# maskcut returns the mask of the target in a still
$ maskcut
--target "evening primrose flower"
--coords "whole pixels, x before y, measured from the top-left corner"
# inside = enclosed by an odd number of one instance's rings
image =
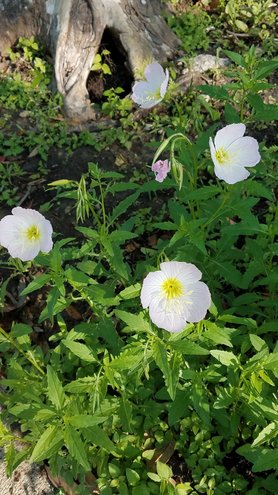
[[[163,182],[167,175],[170,170],[170,164],[169,160],[158,160],[158,161],[152,164],[151,169],[155,174],[155,180],[159,182]]]
[[[162,100],[166,93],[167,87],[169,80],[169,73],[167,69],[164,71],[163,67],[157,62],[153,62],[146,67],[144,74],[146,80],[142,81],[136,82],[133,87],[133,91],[131,97],[134,102],[138,104],[141,108],[146,109],[151,108],[157,104]]]
[[[258,148],[259,148],[257,140],[251,137],[243,137],[246,129],[245,124],[230,124],[217,132],[214,141],[210,138],[209,143],[212,161],[213,159],[215,173],[218,178],[223,180],[229,184],[233,184],[247,178],[250,174],[248,170],[244,167],[253,167],[260,161],[261,157]]]
[[[8,249],[10,255],[14,258],[18,258],[24,261],[33,260],[38,254],[41,251],[48,253],[52,248],[53,244],[52,239],[52,234],[53,230],[50,222],[40,213],[32,209],[25,209],[21,207],[16,207],[12,209],[12,215],[5,216],[0,222],[0,245]]]
[[[206,284],[200,281],[202,274],[196,266],[190,263],[173,261],[160,263],[160,271],[151,272],[147,275],[143,282],[141,293],[141,303],[144,309],[148,307],[150,318],[155,325],[170,332],[177,332],[181,330],[186,326],[187,322],[198,322],[204,318],[211,303],[211,297],[210,292]]]

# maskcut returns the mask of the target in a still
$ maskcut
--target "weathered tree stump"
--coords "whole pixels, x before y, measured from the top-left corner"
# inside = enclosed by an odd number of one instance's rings
[[[105,28],[109,30],[111,35],[120,49],[125,53],[127,67],[133,75],[147,62],[153,60],[164,62],[174,54],[178,46],[178,40],[168,27],[161,15],[161,6],[159,0],[0,0],[0,52],[3,54],[15,43],[19,36],[28,37],[33,36],[42,41],[49,50],[54,59],[54,80],[57,90],[63,95],[65,112],[68,117],[81,121],[85,121],[96,117],[92,108],[86,86],[87,79],[95,56],[98,51]]]

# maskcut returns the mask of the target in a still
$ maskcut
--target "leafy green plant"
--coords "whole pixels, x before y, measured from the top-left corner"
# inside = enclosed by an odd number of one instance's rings
[[[111,75],[111,70],[109,66],[109,59],[110,51],[106,49],[103,49],[102,51],[95,56],[91,70],[94,71],[98,71],[102,73],[104,74],[102,75]]]
[[[224,52],[232,61],[236,67],[225,71],[225,75],[229,77],[231,82],[226,83],[221,86],[198,86],[206,94],[221,101],[225,102],[225,115],[227,122],[236,122],[243,121],[245,115],[248,120],[266,121],[264,122],[276,120],[278,116],[277,109],[277,105],[264,103],[261,93],[266,90],[273,88],[273,85],[267,82],[266,78],[272,74],[277,69],[278,65],[277,59],[269,60],[262,60],[258,58],[255,46],[253,44],[244,56],[234,52],[226,50]]]
[[[168,17],[167,20],[168,24],[179,38],[183,49],[187,53],[191,53],[200,50],[207,50],[210,42],[207,32],[211,22],[207,13],[201,8],[192,6],[187,12],[183,12],[182,14]]]
[[[220,6],[225,9],[226,19],[231,28],[240,33],[248,33],[257,36],[262,39],[268,38],[274,29],[277,22],[277,14],[275,10],[275,3],[271,0],[264,1],[244,0],[234,1],[230,0],[227,2],[220,0]]]

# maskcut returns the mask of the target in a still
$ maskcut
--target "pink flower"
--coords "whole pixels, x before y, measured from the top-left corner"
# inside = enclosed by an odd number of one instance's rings
[[[151,168],[152,170],[155,174],[155,180],[159,182],[163,182],[170,170],[171,166],[169,160],[165,159],[167,160],[158,160],[157,162],[153,163]]]

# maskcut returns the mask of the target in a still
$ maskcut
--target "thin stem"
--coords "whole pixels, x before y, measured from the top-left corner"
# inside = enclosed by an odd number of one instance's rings
[[[101,195],[101,204],[103,219],[103,226],[106,232],[106,223],[107,225],[106,217],[105,202],[104,198],[104,194],[101,182],[101,179],[99,182],[100,193]]]
[[[8,340],[13,347],[22,355],[23,355],[25,359],[26,359],[43,375],[45,375],[45,373],[39,365],[35,359],[31,354],[27,353],[25,353],[10,335],[1,327],[0,328],[0,334],[2,334],[6,340]]]

